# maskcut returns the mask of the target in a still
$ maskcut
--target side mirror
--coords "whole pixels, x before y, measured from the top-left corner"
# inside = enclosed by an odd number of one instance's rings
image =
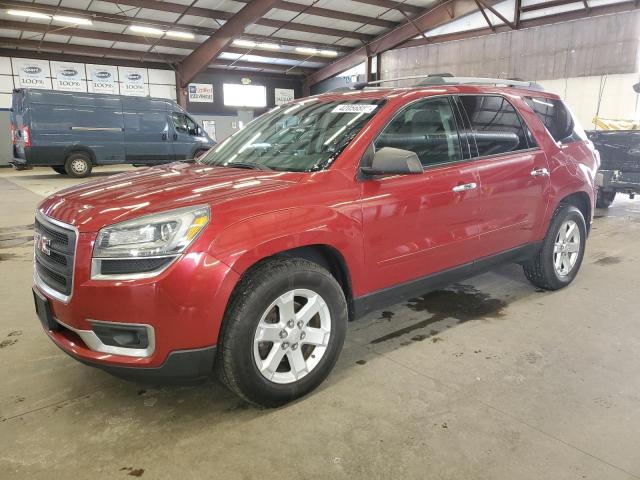
[[[390,147],[383,147],[374,154],[370,167],[362,167],[361,172],[367,175],[392,175],[421,174],[424,172],[423,167],[416,153],[412,151]]]

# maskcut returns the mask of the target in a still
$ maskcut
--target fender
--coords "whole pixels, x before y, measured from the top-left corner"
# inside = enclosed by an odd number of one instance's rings
[[[350,274],[354,296],[363,292],[363,281],[364,255],[361,219],[350,216],[331,208],[319,206],[299,206],[267,213],[252,217],[229,226],[219,233],[214,240],[210,251],[213,256],[226,264],[240,276],[249,268],[260,260],[294,248],[315,245],[326,245],[335,249],[343,256]]]

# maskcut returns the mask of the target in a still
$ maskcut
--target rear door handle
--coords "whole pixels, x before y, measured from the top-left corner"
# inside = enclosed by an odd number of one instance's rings
[[[535,177],[542,176],[549,176],[549,172],[547,168],[541,168],[539,169],[535,169],[531,171],[531,176]]]
[[[167,140],[167,134],[168,133],[164,132],[162,134],[162,140]]]
[[[469,183],[455,186],[452,189],[452,191],[457,193],[476,189],[477,188],[477,184],[472,182],[473,183]]]

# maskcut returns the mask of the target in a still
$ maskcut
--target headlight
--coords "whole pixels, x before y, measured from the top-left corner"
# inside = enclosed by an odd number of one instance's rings
[[[99,231],[95,244],[93,254],[92,277],[97,278],[103,277],[112,279],[116,276],[123,278],[142,278],[157,274],[169,265],[173,259],[188,247],[209,222],[210,218],[209,206],[196,206],[150,215],[106,227]]]

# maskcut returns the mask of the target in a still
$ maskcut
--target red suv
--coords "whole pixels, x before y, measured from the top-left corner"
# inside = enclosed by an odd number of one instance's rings
[[[522,264],[526,277],[537,287],[553,290],[569,285],[580,268],[594,205],[594,178],[599,161],[592,145],[559,97],[516,82],[448,79],[441,84],[402,88],[369,87],[315,96],[277,107],[223,142],[194,163],[178,163],[126,173],[74,187],[52,195],[39,206],[35,219],[35,307],[49,337],[64,351],[84,363],[126,378],[189,380],[205,378],[216,369],[227,386],[249,402],[269,406],[280,405],[310,392],[326,378],[339,357],[349,319],[510,261]]]

